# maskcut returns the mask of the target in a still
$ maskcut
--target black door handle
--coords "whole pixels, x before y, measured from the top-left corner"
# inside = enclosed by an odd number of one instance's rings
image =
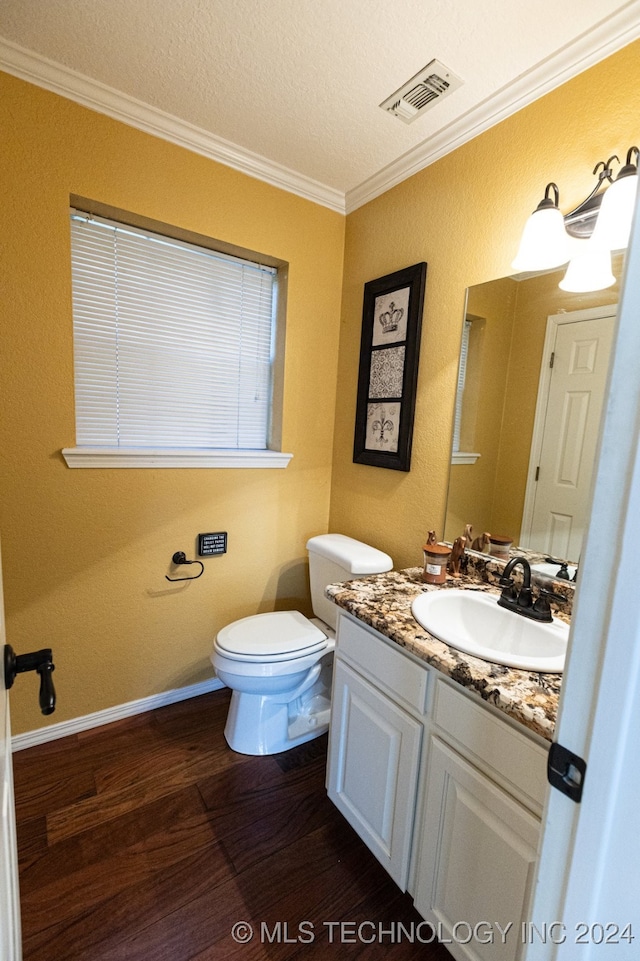
[[[53,662],[51,649],[46,649],[22,655],[16,655],[11,645],[6,644],[4,648],[4,674],[5,686],[7,690],[12,687],[17,674],[34,670],[40,675],[39,703],[43,715],[49,715],[55,711],[56,696],[51,674],[55,668]]]

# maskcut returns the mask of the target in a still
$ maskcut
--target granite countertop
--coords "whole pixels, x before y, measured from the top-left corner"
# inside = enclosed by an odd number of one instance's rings
[[[466,587],[498,593],[497,581],[502,565],[479,562],[458,578],[448,576],[445,584],[437,587],[425,584],[422,579],[422,567],[369,576],[343,583],[330,585],[325,595],[340,607],[466,688],[478,694],[484,699],[547,740],[553,740],[562,675],[524,671],[489,662],[458,651],[434,637],[418,624],[410,611],[413,598],[426,591]],[[554,612],[554,616],[568,621],[567,613]],[[553,580],[554,590],[565,590],[565,586]],[[573,592],[566,590],[569,609]]]

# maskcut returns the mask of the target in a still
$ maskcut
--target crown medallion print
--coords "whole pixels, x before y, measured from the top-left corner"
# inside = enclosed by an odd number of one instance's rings
[[[404,313],[404,308],[396,307],[393,301],[389,305],[389,310],[382,313],[378,318],[384,333],[390,333],[397,330]]]

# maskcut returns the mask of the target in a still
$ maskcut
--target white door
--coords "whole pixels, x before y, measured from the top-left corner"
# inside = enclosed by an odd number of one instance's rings
[[[627,255],[605,412],[596,463],[593,501],[576,596],[567,669],[564,676],[556,741],[587,762],[582,799],[579,804],[555,789],[549,789],[532,916],[536,932],[527,946],[526,961],[589,961],[604,954],[618,961],[637,961],[640,949],[640,826],[638,745],[640,741],[640,610],[637,546],[640,541],[640,322],[640,234],[639,197],[632,240]]]
[[[0,957],[5,961],[18,961],[22,958],[19,905],[16,840],[9,709],[9,700],[4,682],[4,664],[0,668],[0,868]],[[3,654],[6,641],[2,593],[1,564],[0,566],[0,647]]]
[[[606,384],[616,313],[615,306],[555,315],[549,318],[534,431],[527,502],[524,515],[524,542],[532,549],[565,559],[579,560],[589,511],[592,474]]]

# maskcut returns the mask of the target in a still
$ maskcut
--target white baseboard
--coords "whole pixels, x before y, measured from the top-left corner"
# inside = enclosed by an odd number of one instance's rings
[[[183,700],[221,689],[225,685],[216,677],[185,687],[153,695],[80,717],[58,723],[13,736],[12,741],[12,752],[16,752],[33,746],[81,732]]]

